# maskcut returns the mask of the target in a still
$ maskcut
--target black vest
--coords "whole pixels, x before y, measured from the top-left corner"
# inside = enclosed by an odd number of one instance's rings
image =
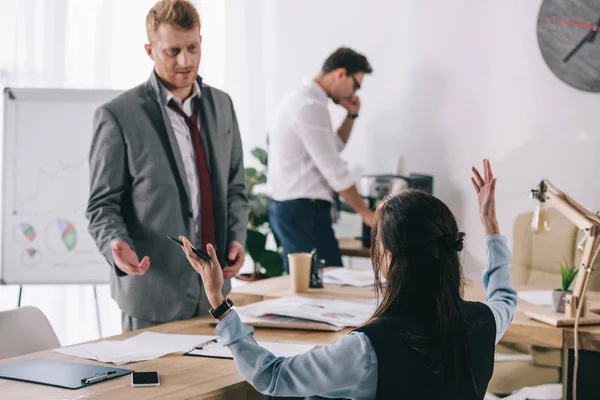
[[[467,333],[467,341],[471,368],[473,376],[462,376],[458,395],[448,393],[444,386],[443,373],[441,365],[442,354],[440,346],[429,350],[427,355],[421,354],[410,346],[412,334],[422,335],[423,325],[419,318],[408,315],[381,319],[356,330],[365,333],[370,340],[378,359],[378,374],[376,399],[381,400],[423,399],[432,400],[482,400],[493,372],[496,329],[493,313],[487,305],[477,302],[462,302],[461,309]]]

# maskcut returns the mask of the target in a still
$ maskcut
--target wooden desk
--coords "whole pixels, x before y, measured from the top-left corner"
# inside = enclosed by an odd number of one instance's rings
[[[167,355],[159,359],[129,364],[122,367],[139,371],[159,371],[162,386],[151,388],[132,388],[129,376],[117,378],[77,390],[64,389],[22,382],[0,379],[1,399],[30,399],[34,398],[53,399],[139,399],[143,398],[162,399],[200,399],[251,400],[264,398],[243,379],[232,360],[226,360],[197,357],[184,357],[180,353]],[[531,320],[524,315],[524,311],[537,308],[522,301],[517,308],[514,320],[504,337],[506,341],[532,344],[555,348],[572,347],[572,330],[554,327]],[[259,340],[324,345],[334,342],[348,333],[348,329],[337,332],[310,331],[279,329],[257,329],[254,336]],[[238,305],[292,294],[289,288],[289,277],[285,276],[251,283],[232,291],[231,296]],[[181,334],[212,335],[214,328],[209,317],[185,321],[181,321],[146,329],[153,332]],[[328,285],[322,289],[311,289],[307,295],[313,297],[340,299],[371,299],[375,296],[372,288],[359,288]],[[24,356],[0,360],[0,365],[36,358],[45,358],[105,365],[112,365],[81,359],[52,351],[45,351]],[[599,351],[600,347],[600,327],[583,327],[581,331],[582,349]],[[484,300],[485,294],[482,286],[474,284],[465,289],[465,297],[470,300]],[[142,332],[136,331],[108,338],[112,340],[123,340]],[[600,293],[587,293],[592,300],[600,299]]]
[[[370,258],[370,249],[364,247],[361,241],[353,238],[339,238],[338,241],[341,254],[345,256],[356,257]]]
[[[553,348],[566,348],[573,347],[572,328],[557,328],[531,319],[525,315],[525,311],[532,311],[540,308],[520,300],[515,313],[513,321],[504,336],[504,341],[508,342],[529,344]],[[234,289],[229,296],[238,304],[241,305],[263,300],[293,295],[290,288],[288,275],[251,283]],[[359,288],[344,286],[327,285],[322,289],[310,289],[308,293],[303,295],[311,297],[345,300],[362,300],[373,299],[375,295],[372,288]],[[593,350],[600,351],[600,326],[593,327],[580,327],[581,350]],[[485,301],[485,291],[480,283],[469,283],[465,289],[465,299],[473,301]],[[600,298],[600,293],[588,293],[588,299],[595,301]],[[526,287],[522,287],[517,290],[526,290]]]
[[[264,398],[245,381],[232,360],[183,356],[179,353],[165,356],[155,360],[127,364],[122,367],[140,372],[147,371],[158,371],[161,382],[160,387],[144,388],[132,388],[130,375],[113,379],[76,390],[65,389],[23,382],[0,379],[0,398],[13,400],[24,399],[113,399],[135,400],[140,399],[202,399],[251,400]],[[335,342],[339,338],[347,334],[349,330],[337,332],[323,332],[268,329],[256,330],[255,337],[259,340],[323,345]],[[145,330],[164,333],[181,334],[214,335],[214,325],[209,324],[210,318],[204,318],[175,322],[151,328]],[[7,364],[34,358],[43,358],[113,366],[90,360],[86,360],[52,351],[46,351],[0,361],[0,365]],[[142,332],[136,331],[108,338],[112,340],[123,340]]]

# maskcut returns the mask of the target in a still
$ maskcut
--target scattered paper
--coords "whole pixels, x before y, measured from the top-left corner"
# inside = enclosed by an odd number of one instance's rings
[[[266,342],[258,341],[259,345],[272,353],[276,356],[289,357],[304,353],[316,347],[312,345],[290,344],[288,343]],[[200,350],[195,349],[186,354],[201,356],[233,359],[232,353],[230,352],[229,348],[223,346],[218,342],[207,346]]]
[[[375,282],[375,277],[372,269],[359,269],[337,268],[332,268],[323,273],[323,280],[324,284],[330,284],[345,285],[357,287],[366,287],[373,286]]]
[[[143,332],[129,339],[122,341],[102,341],[95,343],[78,345],[64,348],[57,349],[54,351],[82,358],[91,359],[107,363],[113,363],[116,365],[123,365],[128,363],[155,359],[171,353],[180,352],[186,352],[198,344],[213,338],[215,336],[195,335],[163,334],[151,332]]]
[[[514,361],[532,361],[533,359],[532,355],[530,354],[512,354],[496,353],[494,358],[495,362]]]
[[[274,315],[286,317],[290,317],[325,323],[341,328],[348,327],[356,327],[361,325],[367,321],[372,315],[375,309],[375,301],[368,304],[356,302],[302,297],[283,297],[277,299],[254,303],[238,308],[238,312],[246,316],[259,318],[268,315]]]
[[[562,388],[562,384],[548,384],[532,387],[526,387],[521,389],[507,397],[505,397],[501,400],[561,400],[563,397]]]
[[[552,306],[552,290],[528,290],[526,291],[518,291],[518,297],[521,299],[526,301],[531,304],[539,306]]]

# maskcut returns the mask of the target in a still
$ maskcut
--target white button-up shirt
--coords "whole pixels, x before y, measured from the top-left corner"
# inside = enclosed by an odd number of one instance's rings
[[[269,131],[269,150],[268,181],[272,198],[278,201],[282,201],[303,198],[333,201],[332,190],[336,192],[350,188],[354,182],[345,162],[339,154],[345,146],[333,128],[328,107],[328,96],[322,87],[313,80],[304,82],[300,88],[285,95],[277,107]]]
[[[187,125],[184,118],[168,106],[168,102],[173,99],[186,115],[190,116],[193,112],[193,102],[195,98],[200,97],[199,83],[195,82],[193,95],[189,97],[183,102],[169,91],[159,82],[161,87],[162,97],[165,101],[164,105],[176,139],[182,159],[185,171],[190,197],[193,216],[196,226],[196,232],[199,232],[200,224],[199,212],[200,208],[200,187],[197,166],[196,154],[193,140],[190,130]]]

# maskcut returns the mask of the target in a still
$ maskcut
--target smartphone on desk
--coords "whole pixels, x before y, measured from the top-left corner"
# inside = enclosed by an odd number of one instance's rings
[[[158,372],[134,372],[131,374],[132,384],[133,387],[147,387],[160,386],[160,382]]]

